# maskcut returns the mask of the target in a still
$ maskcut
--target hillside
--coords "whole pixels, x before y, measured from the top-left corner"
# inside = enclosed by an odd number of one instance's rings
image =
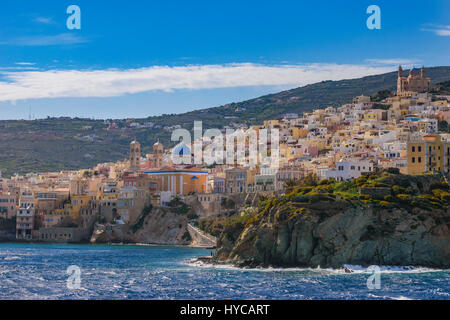
[[[140,123],[151,122],[154,126],[150,128],[132,129],[127,120],[115,120],[118,127],[112,130],[107,130],[107,125],[101,120],[58,118],[52,118],[30,121],[21,120],[15,121],[0,121],[0,169],[4,177],[8,177],[16,172],[22,174],[30,172],[88,168],[100,162],[116,161],[125,158],[128,152],[128,143],[136,137],[142,144],[144,153],[151,152],[152,145],[158,139],[166,145],[169,145],[171,130],[163,128],[178,125],[191,130],[195,120],[203,120],[203,128],[220,128],[230,123],[260,124],[267,119],[276,119],[287,113],[299,113],[327,106],[335,106],[350,102],[353,97],[359,95],[373,95],[382,90],[395,90],[397,71],[385,74],[341,81],[325,81],[237,103],[179,114],[165,115],[134,120]],[[450,67],[427,68],[427,74],[432,80],[433,85],[450,80]],[[439,89],[439,94],[444,91]]]
[[[247,209],[241,214],[236,214],[220,224],[223,229],[219,236],[217,252],[214,260],[219,263],[233,264],[241,266],[284,267],[328,267],[339,268],[346,264],[357,265],[421,266],[447,269],[450,265],[450,230],[449,209],[450,200],[449,185],[438,175],[409,176],[396,173],[382,172],[350,181],[338,182],[334,180],[306,181],[287,194],[260,202],[257,209],[252,212]]]

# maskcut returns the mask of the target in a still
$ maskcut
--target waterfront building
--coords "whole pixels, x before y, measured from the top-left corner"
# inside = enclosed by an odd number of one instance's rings
[[[0,218],[6,219],[10,219],[16,216],[16,209],[17,211],[16,204],[16,197],[15,195],[8,192],[9,193],[0,193]]]
[[[34,228],[35,223],[35,201],[34,196],[32,192],[28,190],[25,190],[21,193],[20,198],[19,207],[17,211],[16,218],[16,239],[21,240],[32,240],[32,232]]]

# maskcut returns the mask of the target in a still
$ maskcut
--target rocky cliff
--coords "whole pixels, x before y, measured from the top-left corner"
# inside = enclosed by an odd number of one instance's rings
[[[345,264],[364,265],[400,265],[423,266],[439,268],[450,268],[450,236],[449,185],[437,176],[428,176],[414,177],[384,173],[349,182],[324,181],[310,186],[300,186],[285,196],[271,199],[262,204],[256,214],[236,219],[225,227],[218,242],[218,248],[214,261],[221,263],[230,263],[241,266],[324,267],[340,267]],[[377,197],[377,192],[367,192],[369,188],[375,190],[378,188],[390,189],[390,193]],[[364,189],[362,194],[357,191]]]
[[[91,243],[138,243],[149,244],[172,245],[189,245],[192,240],[187,229],[188,218],[185,214],[181,214],[170,208],[158,207],[154,207],[148,214],[142,215],[135,225],[131,226],[120,224],[109,225],[97,224],[91,238]]]

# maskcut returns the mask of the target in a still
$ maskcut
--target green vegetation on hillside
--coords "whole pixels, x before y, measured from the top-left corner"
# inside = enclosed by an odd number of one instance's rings
[[[440,95],[450,95],[450,79],[449,81],[446,81],[436,84],[431,91],[432,93]]]
[[[203,218],[198,221],[199,228],[218,237],[223,231],[230,232],[234,237],[247,227],[258,222],[267,215],[275,214],[273,218],[276,221],[293,219],[300,215],[309,215],[311,211],[318,212],[324,215],[331,215],[335,212],[339,212],[344,208],[371,207],[375,209],[386,210],[402,209],[412,213],[415,208],[427,211],[440,210],[446,210],[450,204],[450,186],[441,175],[433,175],[413,176],[400,174],[393,170],[388,170],[364,176],[348,181],[337,181],[333,179],[326,179],[318,181],[314,175],[310,175],[302,180],[298,180],[296,186],[291,186],[291,191],[281,196],[275,197],[259,202],[257,208],[246,208],[239,214],[214,218]]]

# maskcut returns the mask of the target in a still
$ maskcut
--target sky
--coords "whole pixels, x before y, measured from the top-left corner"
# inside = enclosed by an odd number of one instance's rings
[[[75,116],[100,119],[138,117],[177,113],[240,101],[325,80],[340,80],[393,71],[401,64],[405,67],[450,65],[450,0],[409,1],[349,0],[286,1],[184,0],[146,1],[142,0],[120,1],[109,0],[35,1],[16,0],[0,3],[0,120],[39,118],[50,116]],[[365,11],[371,4],[380,7],[381,29],[368,29],[366,22],[371,15]],[[66,21],[72,15],[66,11],[71,4],[80,7],[80,29],[68,29]]]

